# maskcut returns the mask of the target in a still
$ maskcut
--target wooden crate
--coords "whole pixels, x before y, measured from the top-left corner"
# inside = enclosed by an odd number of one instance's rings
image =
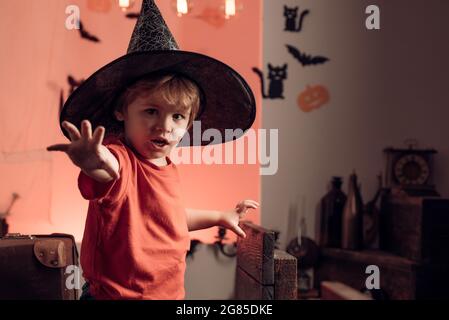
[[[297,298],[297,259],[284,251],[275,249],[275,241],[274,232],[249,222],[242,222],[241,226],[248,237],[245,239],[239,238],[237,242],[237,267],[236,271],[235,296],[236,299],[251,300],[288,300]]]
[[[391,193],[387,194],[382,197],[382,208],[380,232],[381,249],[418,262],[419,263],[449,265],[449,200],[435,197],[411,197],[402,192],[396,192],[394,189]]]

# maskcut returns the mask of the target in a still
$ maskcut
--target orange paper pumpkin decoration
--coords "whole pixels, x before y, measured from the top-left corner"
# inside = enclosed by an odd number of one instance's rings
[[[89,10],[96,12],[106,13],[110,11],[111,7],[111,0],[88,0],[87,5]]]
[[[299,107],[305,112],[309,112],[320,107],[328,102],[330,98],[328,90],[322,85],[318,85],[312,86],[308,85],[306,89],[299,94],[297,102]]]

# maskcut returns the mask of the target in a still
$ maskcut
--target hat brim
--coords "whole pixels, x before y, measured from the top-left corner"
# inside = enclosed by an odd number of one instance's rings
[[[145,75],[156,72],[169,72],[180,73],[196,82],[202,92],[202,100],[199,113],[195,119],[201,121],[201,133],[208,129],[217,129],[221,135],[219,140],[217,135],[209,141],[204,141],[193,136],[193,126],[177,146],[188,146],[218,144],[237,139],[252,125],[255,119],[256,109],[254,96],[248,84],[237,72],[227,65],[211,57],[197,53],[178,50],[161,50],[159,51],[129,53],[115,60],[98,70],[82,83],[69,97],[65,103],[60,115],[60,125],[65,120],[70,122],[79,127],[83,119],[89,119],[94,128],[100,125],[104,126],[106,130],[106,136],[117,135],[121,132],[121,125],[113,115],[116,100],[121,92],[129,85]],[[233,134],[225,133],[226,129],[241,129],[240,134],[237,130]],[[68,133],[61,125],[61,129],[66,137],[71,139]]]

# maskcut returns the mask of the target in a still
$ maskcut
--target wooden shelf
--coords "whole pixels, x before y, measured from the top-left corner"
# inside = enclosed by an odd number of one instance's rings
[[[319,288],[322,281],[337,281],[345,284],[357,290],[361,290],[366,288],[366,279],[372,273],[366,273],[367,267],[371,265],[375,265],[379,268],[380,282],[380,287],[390,299],[395,300],[426,299],[438,299],[447,296],[446,290],[449,284],[449,279],[446,275],[447,265],[439,265],[421,264],[417,262],[388,252],[377,250],[364,250],[358,251],[333,248],[321,248],[321,255],[319,263],[315,269],[314,287]]]
[[[362,250],[358,251],[354,250],[348,250],[336,248],[321,248],[321,253],[323,257],[327,257],[337,259],[339,259],[356,263],[366,264],[381,265],[386,265],[391,268],[398,269],[409,269],[413,267],[417,266],[417,263],[411,260],[384,251],[378,250]]]

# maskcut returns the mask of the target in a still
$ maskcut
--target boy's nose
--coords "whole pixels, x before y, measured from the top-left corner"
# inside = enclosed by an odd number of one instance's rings
[[[161,130],[164,132],[171,132],[172,130],[172,122],[170,118],[171,117],[161,117],[156,125],[157,129]]]

